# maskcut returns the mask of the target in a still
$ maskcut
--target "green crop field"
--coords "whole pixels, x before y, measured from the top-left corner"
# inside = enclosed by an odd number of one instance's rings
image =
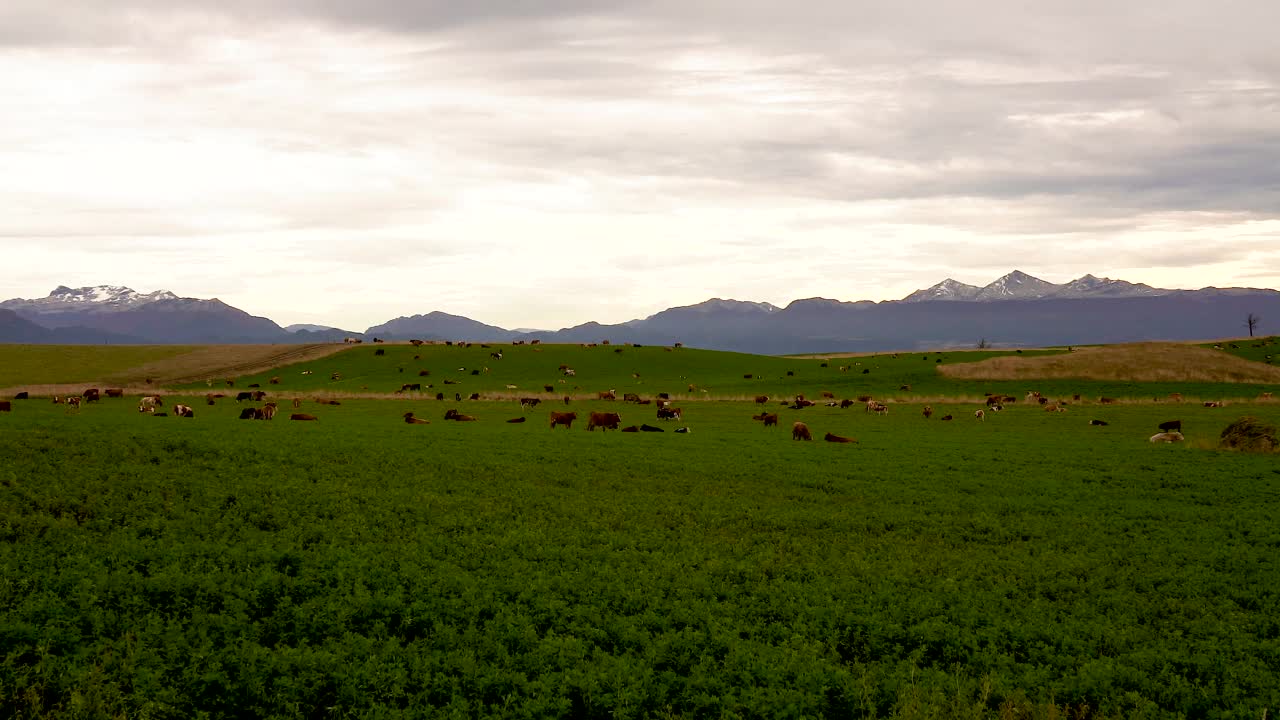
[[[1280,402],[1252,402],[1267,386],[1067,380],[1035,384],[1045,394],[1085,397],[1060,414],[1024,402],[1025,382],[953,381],[936,373],[936,353],[804,361],[678,349],[477,346],[366,347],[234,380],[236,391],[255,383],[280,399],[283,414],[270,421],[241,420],[231,397],[206,406],[201,382],[164,399],[194,405],[193,419],[139,414],[135,398],[106,399],[74,411],[45,399],[17,400],[0,417],[0,717],[553,717],[1264,718],[1280,709],[1280,455],[1217,450],[1221,428],[1244,414],[1280,426]],[[828,407],[785,408],[776,399],[822,392],[890,398],[888,415]],[[607,390],[681,396],[682,421],[658,421],[654,407],[588,398]],[[665,433],[585,432],[587,411],[618,410],[625,424],[661,425]],[[1158,422],[1182,419],[1186,443],[1148,444]],[[974,419],[984,391],[1018,395],[1004,411]],[[579,417],[571,430],[547,427],[566,393]],[[755,394],[769,394],[780,428],[753,421]],[[1220,409],[1162,400],[1173,392],[1233,400]],[[814,431],[815,442],[793,442],[789,426],[800,419]],[[432,382],[431,393],[391,395],[404,382]],[[292,395],[317,422],[289,422]],[[479,418],[463,424],[442,419],[452,407]],[[526,394],[547,398],[526,412],[512,398]],[[1134,399],[1110,406],[1088,401],[1097,393]],[[826,431],[856,438],[857,444],[822,443]],[[944,352],[942,364],[990,356]],[[320,405],[311,396],[339,397],[341,405]],[[410,410],[431,424],[404,424]]]
[[[0,388],[20,384],[37,385],[90,381],[109,378],[139,365],[180,355],[192,351],[190,346],[92,346],[8,345],[0,347]]]

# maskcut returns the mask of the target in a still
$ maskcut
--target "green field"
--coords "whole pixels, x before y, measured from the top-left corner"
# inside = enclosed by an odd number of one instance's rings
[[[0,388],[22,384],[37,385],[90,381],[109,378],[146,363],[174,357],[192,351],[191,346],[97,346],[7,345],[0,351]]]
[[[1219,430],[1243,414],[1280,426],[1280,402],[1234,403],[1219,409],[1149,400],[1173,390],[1136,383],[1131,404],[1073,404],[1066,413],[1047,413],[1020,400],[1026,387],[944,381],[920,355],[804,361],[662,348],[505,347],[492,349],[388,346],[382,358],[369,347],[235,381],[302,397],[315,422],[241,420],[231,398],[204,405],[204,382],[175,398],[195,405],[194,419],[140,415],[133,399],[107,399],[76,412],[43,400],[15,401],[0,429],[0,717],[1111,717],[1262,718],[1280,710],[1280,457],[1215,450]],[[563,394],[669,391],[687,396],[682,423],[657,421],[653,407],[574,398],[580,421],[570,430],[547,428],[551,400],[525,415],[513,400],[454,401],[442,379],[459,380],[458,392],[516,396],[550,382]],[[823,391],[900,398],[882,418],[855,408],[782,408],[780,428],[753,422],[754,402],[713,398]],[[318,405],[308,395],[392,391],[426,368],[450,400],[404,396]],[[584,432],[586,411],[620,410],[624,423],[663,425],[665,433]],[[977,422],[974,402],[941,403],[935,397],[980,397],[984,391],[1016,393],[1020,401]],[[794,421],[860,440],[852,445],[790,440]],[[1181,418],[1187,443],[1155,446],[1146,441],[1160,421]],[[1105,394],[1106,383],[1061,381],[1043,392]],[[1255,398],[1263,387],[1202,387],[1204,396]],[[450,407],[479,417],[473,424],[444,421]],[[928,397],[937,413],[925,421],[913,396]],[[416,427],[399,420],[407,410],[432,421]],[[560,386],[562,362],[578,372]]]

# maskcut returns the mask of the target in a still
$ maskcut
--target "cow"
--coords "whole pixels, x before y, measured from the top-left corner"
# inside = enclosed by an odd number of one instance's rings
[[[422,390],[421,383],[405,383],[407,384],[402,384],[401,388],[396,393],[403,393],[407,391],[412,391],[416,392]]]
[[[682,420],[682,409],[670,407],[658,407],[656,416],[659,420],[668,420],[673,419],[678,420]]]
[[[257,408],[248,407],[242,409],[239,415],[238,419],[261,419],[261,411]]]
[[[871,409],[874,412],[879,415],[887,415],[888,409],[887,405],[883,404],[884,403],[875,402]]]
[[[911,390],[911,385],[909,384],[902,384],[904,385],[900,385],[899,391],[910,392]]]
[[[834,399],[834,395],[832,392],[823,390],[825,391],[821,391],[821,397],[824,399]]]
[[[282,379],[278,376],[274,376],[269,379],[269,384],[280,384],[281,380]]]
[[[140,413],[145,412],[154,412],[157,407],[163,406],[163,400],[158,396],[145,396],[140,399],[139,407],[138,409]]]
[[[417,418],[412,411],[404,413],[403,417],[405,424],[430,424],[430,421],[422,418]]]
[[[418,376],[421,377],[426,377],[430,376],[430,370],[423,369],[418,372]]]
[[[758,395],[754,397],[754,402],[763,406],[764,404],[768,402],[770,398],[766,395]]]
[[[764,427],[777,426],[779,421],[779,415],[775,412],[770,414],[763,414],[762,419]]]
[[[415,347],[420,347],[423,343],[423,341],[419,339],[411,339],[409,342]]]
[[[4,401],[0,401],[0,412],[11,412],[12,408],[12,404],[11,401],[6,400]]]
[[[124,395],[124,388],[106,388],[105,391],[106,396],[110,398],[122,398]]]
[[[1099,404],[1114,404],[1118,401],[1114,398],[1106,397],[1099,397]]]
[[[460,413],[457,409],[450,409],[445,414],[444,419],[449,420],[453,420],[459,422],[470,422],[477,421],[476,417]]]
[[[950,414],[948,414],[939,419],[943,421],[952,421],[954,417]]]
[[[983,409],[979,409],[974,412],[975,419],[981,421],[985,421],[985,413]]]
[[[277,405],[274,401],[263,405],[261,409],[262,414],[261,419],[268,420],[272,420],[277,411]]]
[[[987,396],[985,403],[988,407],[1000,404],[1002,397],[997,395]]]
[[[922,408],[922,414],[925,419],[929,419],[933,414],[933,410],[931,406],[927,405]]]
[[[535,407],[542,401],[537,398],[525,398],[520,398],[519,403],[522,410]]]
[[[562,425],[570,430],[572,422],[577,418],[576,412],[558,412],[552,411],[550,414],[550,428],[553,429],[558,425]]]
[[[1180,419],[1161,422],[1157,428],[1163,432],[1176,431],[1180,432],[1182,428],[1182,424]]]
[[[845,398],[839,404],[840,409],[847,409],[855,404],[853,400]]]
[[[177,404],[174,408],[174,413],[176,417],[181,417],[190,418],[194,417],[194,411],[192,407],[182,404]]]
[[[1091,427],[1092,426],[1106,426],[1110,424],[1106,421],[1096,419],[1092,419],[1089,423]]]
[[[657,394],[658,398],[662,400],[670,400],[670,395],[666,392],[661,392]]]
[[[85,401],[89,403],[100,401],[100,390],[97,388],[90,388],[83,391],[82,396]]]
[[[481,397],[479,393],[471,393],[468,399],[472,401],[476,401],[480,400],[480,396]]]
[[[527,419],[522,416],[521,417],[513,418],[506,421],[506,422],[511,424],[524,423]]]
[[[1155,434],[1149,438],[1149,443],[1169,443],[1180,442],[1185,439],[1181,432],[1177,431],[1169,431]]]
[[[635,393],[624,393],[623,400],[625,402],[640,403],[640,396]]]
[[[691,432],[691,429],[688,427],[675,428],[674,432],[680,434],[687,434]]]
[[[550,393],[554,393],[555,389],[553,385],[544,385],[543,387],[545,392]]]
[[[802,440],[807,441],[811,441],[812,439],[810,430],[805,423],[797,421],[793,424],[792,433],[793,440],[798,441]]]
[[[595,427],[599,427],[603,430],[613,429],[617,429],[620,422],[620,414],[611,412],[590,412],[588,418],[587,430],[592,431]]]
[[[1203,407],[1208,408],[1220,408],[1226,406],[1222,401],[1207,401],[1203,403]]]
[[[639,427],[641,432],[665,432],[664,428],[649,425],[647,424],[643,424]]]
[[[824,440],[828,442],[841,443],[855,443],[859,442],[855,439],[838,435],[829,432],[824,435]]]
[[[265,391],[256,390],[251,393],[252,400],[256,402],[261,402],[267,393]]]
[[[29,399],[29,393],[26,391],[16,393],[13,399],[18,400],[25,399]]]
[[[318,419],[316,416],[308,414],[302,413],[294,413],[290,415],[290,420],[304,421],[317,421]]]
[[[78,396],[69,396],[65,399],[65,403],[68,405],[68,409],[74,408],[78,410],[81,404],[81,398]]]
[[[1264,392],[1260,394],[1258,400],[1273,400],[1273,392]]]
[[[1183,402],[1183,397],[1181,393],[1174,392],[1169,394],[1168,397],[1169,400],[1175,402]]]
[[[609,391],[601,391],[597,393],[598,399],[601,400],[616,400],[615,390],[611,390]]]
[[[253,393],[248,391],[244,391],[242,392],[238,392],[235,398],[235,402],[239,403],[245,400],[251,400],[253,396]]]

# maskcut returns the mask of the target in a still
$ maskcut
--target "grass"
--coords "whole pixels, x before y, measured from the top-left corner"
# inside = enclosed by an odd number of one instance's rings
[[[0,388],[24,385],[40,385],[82,383],[129,375],[131,369],[147,364],[168,361],[191,352],[195,349],[188,346],[108,346],[0,345]]]
[[[972,380],[1014,380],[1075,379],[1118,382],[1167,383],[1174,382],[1197,383],[1248,383],[1280,386],[1280,368],[1206,348],[1174,343],[1141,343],[1136,344],[1079,348],[1070,353],[1035,357],[1015,356],[995,357],[972,363],[948,365],[939,369],[947,377]]]
[[[1108,405],[1056,415],[1017,405],[977,423],[970,404],[946,406],[956,422],[924,421],[916,404],[896,404],[885,417],[822,406],[784,413],[782,428],[750,422],[751,403],[705,400],[686,409],[687,435],[548,430],[542,409],[522,425],[503,422],[521,414],[514,402],[449,402],[403,397],[302,406],[318,423],[239,421],[235,402],[198,406],[193,420],[140,416],[129,401],[108,399],[74,414],[44,402],[20,403],[0,422],[0,708],[7,717],[398,716],[519,717],[1259,717],[1280,704],[1280,568],[1273,562],[1280,535],[1273,521],[1280,484],[1275,457],[1209,450],[1235,410],[1179,407],[1188,444],[1158,447],[1145,442],[1171,408],[1149,404]],[[794,420],[860,440],[856,446],[792,442],[787,425]],[[620,409],[625,422],[657,423],[651,406],[576,401],[578,411]],[[1280,422],[1280,404],[1253,404],[1248,411],[1269,424]],[[481,420],[461,425],[440,419],[452,406]],[[406,426],[398,416],[410,409],[433,424]]]

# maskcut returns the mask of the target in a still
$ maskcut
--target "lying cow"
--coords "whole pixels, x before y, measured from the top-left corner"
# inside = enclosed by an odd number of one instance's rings
[[[617,429],[620,423],[620,414],[611,412],[589,412],[587,430],[590,431],[599,426],[602,430]]]
[[[416,418],[413,412],[406,412],[403,416],[405,424],[430,424],[430,421],[422,418]]]
[[[657,419],[667,420],[671,419],[680,420],[682,419],[682,409],[669,407],[658,407],[656,415]]]
[[[316,416],[308,414],[302,413],[294,413],[290,415],[290,420],[304,421],[317,421],[318,419]]]
[[[824,435],[824,440],[828,442],[841,443],[857,443],[858,441],[852,438],[841,436],[829,432]]]
[[[156,408],[164,405],[160,396],[143,396],[140,400],[138,410],[140,413],[147,412],[155,413]]]
[[[1181,442],[1185,439],[1181,432],[1175,431],[1158,433],[1149,438],[1149,442],[1154,443],[1168,443]]]
[[[470,422],[477,421],[477,417],[464,414],[455,409],[449,409],[443,418],[447,420],[452,420],[460,422]]]

